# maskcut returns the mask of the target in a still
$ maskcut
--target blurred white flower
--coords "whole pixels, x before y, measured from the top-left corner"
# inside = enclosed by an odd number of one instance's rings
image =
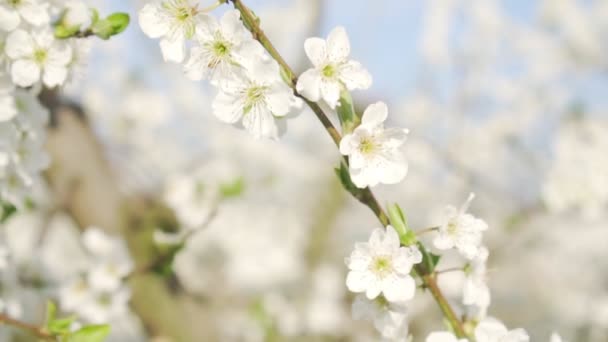
[[[408,134],[408,129],[384,128],[384,123],[388,115],[388,109],[385,103],[378,102],[368,106],[363,114],[361,123],[352,134],[345,135],[340,142],[340,152],[349,157],[349,168],[352,181],[357,187],[362,188],[369,186],[374,186],[379,183],[386,184],[394,184],[399,182],[407,175],[408,165],[399,149],[404,143]]]
[[[471,193],[465,203],[458,209],[452,206],[447,206],[445,210],[443,223],[439,226],[438,235],[433,242],[434,246],[438,249],[445,250],[456,248],[462,255],[468,259],[474,259],[480,252],[480,248],[482,241],[482,233],[489,228],[483,220],[476,218],[472,215],[467,213],[468,208],[475,195]]]
[[[0,0],[0,30],[11,31],[15,29],[19,26],[23,18],[29,25],[38,26],[49,23],[50,19],[48,12],[48,8],[49,4],[45,1],[33,0],[21,0],[17,1],[9,0]]]
[[[508,330],[503,323],[493,318],[488,317],[479,322],[475,329],[474,334],[476,342],[529,342],[529,337],[525,330],[520,328],[512,330]]]
[[[23,87],[28,87],[33,85],[41,79],[46,86],[53,87],[63,84],[67,77],[68,70],[67,67],[71,60],[72,56],[72,51],[70,46],[64,41],[55,40],[52,32],[48,29],[34,30],[30,32],[21,29],[17,29],[9,34],[6,43],[6,53],[13,61],[11,65],[11,75],[14,83]]]
[[[473,305],[477,307],[479,311],[478,318],[484,318],[491,300],[489,288],[487,284],[486,264],[489,253],[487,247],[481,246],[478,254],[470,263],[470,268],[466,270],[466,274],[463,291],[463,304],[468,305]]]
[[[392,225],[385,228],[378,228],[373,231],[367,243],[357,243],[353,252],[346,262],[350,271],[347,276],[346,284],[350,291],[357,293],[365,292],[367,299],[374,299],[382,293],[388,302],[403,302],[413,298],[416,290],[416,284],[410,273],[413,265],[422,261],[422,255],[416,246],[401,247],[399,237]]]
[[[139,12],[139,24],[145,34],[151,38],[161,38],[160,45],[164,60],[179,63],[183,62],[185,51],[185,41],[190,39],[194,36],[197,26],[203,25],[207,16],[198,10],[199,0],[157,0],[145,5]]]
[[[83,244],[91,259],[91,265],[88,270],[88,281],[96,290],[107,291],[112,291],[116,290],[121,286],[124,277],[132,271],[134,266],[125,242],[121,238],[109,236],[99,229],[94,227],[89,227],[83,234],[82,238]]]
[[[228,123],[236,123],[241,121],[244,128],[256,139],[263,138],[277,139],[279,135],[279,124],[285,124],[278,119],[284,117],[290,113],[300,109],[302,105],[302,101],[294,95],[292,89],[288,87],[281,78],[278,64],[273,60],[264,61],[260,60],[250,60],[244,67],[244,73],[234,74],[220,83],[220,90],[212,104],[214,115],[222,121]]]
[[[349,90],[370,88],[372,82],[372,78],[368,71],[358,62],[348,59],[350,52],[350,43],[344,27],[337,27],[331,31],[326,40],[316,37],[307,39],[304,45],[306,54],[315,67],[304,72],[299,78],[296,87],[297,91],[308,99],[315,102],[323,99],[333,110],[338,104],[341,90],[345,88]]]
[[[375,328],[383,338],[390,340],[403,341],[407,338],[409,329],[408,312],[407,308],[403,303],[391,302],[387,301],[382,295],[372,300],[362,295],[358,295],[355,299],[352,306],[352,312],[354,320],[359,320],[363,319],[372,321]]]
[[[69,27],[69,28],[74,27],[85,28],[90,26],[92,21],[92,17],[93,11],[84,1],[78,0],[67,0],[64,5],[65,7],[65,12],[61,20],[64,26]]]

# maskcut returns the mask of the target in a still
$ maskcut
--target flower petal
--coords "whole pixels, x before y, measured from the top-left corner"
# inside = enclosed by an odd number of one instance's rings
[[[173,62],[180,63],[183,61],[185,52],[184,51],[184,41],[183,37],[176,37],[171,40],[167,38],[161,40],[160,43],[161,50],[163,55],[163,59],[168,62]]]
[[[388,115],[388,109],[387,105],[383,102],[380,101],[375,103],[368,106],[365,110],[362,117],[362,124],[368,126],[373,126],[373,127],[382,125],[386,119]]]
[[[34,41],[30,35],[25,31],[21,29],[17,29],[8,35],[7,40],[6,38],[5,52],[8,57],[13,59],[17,59],[30,56],[34,53],[35,47]]]
[[[321,96],[330,107],[330,108],[335,109],[338,104],[340,96],[340,83],[337,81],[322,79],[320,83],[320,88]]]
[[[407,275],[402,277],[399,277],[393,274],[388,276],[383,279],[382,287],[382,291],[386,299],[390,302],[401,302],[410,300],[415,296],[416,285],[414,280],[411,276]]]
[[[323,65],[327,59],[326,42],[320,38],[314,37],[306,39],[304,44],[305,52],[312,64],[317,67]]]
[[[33,85],[40,79],[40,75],[41,71],[39,66],[33,61],[24,59],[21,59],[14,62],[11,67],[11,75],[13,82],[19,86],[24,87],[28,87]]]
[[[243,114],[243,109],[242,104],[239,99],[232,95],[222,91],[220,91],[216,96],[212,104],[213,114],[220,120],[227,123],[234,123],[240,120]]]
[[[166,35],[169,30],[169,24],[166,20],[162,20],[162,14],[161,16],[159,5],[152,3],[147,3],[139,12],[139,24],[142,30],[148,37],[153,38],[159,38]]]
[[[43,79],[43,83],[50,88],[63,84],[67,77],[67,68],[62,66],[54,65],[48,65],[44,67]]]
[[[18,13],[12,9],[0,3],[0,30],[5,31],[11,31],[15,29],[19,26],[21,20]]]
[[[296,90],[303,96],[307,99],[311,101],[315,102],[319,101],[321,95],[320,92],[321,77],[319,73],[316,69],[311,68],[300,75],[297,82],[296,86]]]
[[[349,90],[360,89],[368,89],[372,84],[372,77],[370,73],[358,62],[354,61],[349,61],[339,66],[339,78],[345,85]]]
[[[327,52],[329,60],[333,62],[338,62],[343,61],[349,56],[350,52],[350,45],[346,30],[340,26],[333,29],[328,36],[327,41]]]

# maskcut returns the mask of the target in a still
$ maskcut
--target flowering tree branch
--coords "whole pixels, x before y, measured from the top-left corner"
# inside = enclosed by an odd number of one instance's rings
[[[293,71],[276,49],[259,25],[259,20],[255,14],[240,0],[229,0],[240,13],[243,22],[246,28],[250,31],[252,35],[280,65],[289,85],[298,96],[302,98],[315,114],[321,122],[335,144],[339,146],[342,137],[340,133],[332,123],[324,112],[317,104],[306,99],[296,91],[297,77]],[[438,286],[435,273],[433,269],[422,264],[415,265],[415,271],[420,277],[423,282],[423,286],[429,289],[439,306],[444,316],[449,322],[455,334],[459,337],[466,337],[462,322],[457,316]],[[388,217],[371,190],[367,187],[363,189],[347,189],[353,196],[372,210],[382,224],[385,226],[389,224]],[[423,246],[419,246],[425,256],[427,254]],[[348,160],[344,157],[344,161],[348,166]]]
[[[40,339],[47,341],[57,341],[57,338],[53,335],[36,326],[17,320],[8,316],[4,314],[0,314],[0,322],[28,332],[34,335]]]

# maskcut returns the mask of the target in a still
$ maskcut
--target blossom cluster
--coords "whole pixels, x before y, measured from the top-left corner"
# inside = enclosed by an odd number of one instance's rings
[[[96,227],[89,227],[81,235],[73,222],[63,215],[52,216],[44,217],[30,213],[17,213],[0,226],[0,311],[15,319],[30,321],[39,320],[31,314],[39,312],[44,303],[50,300],[57,303],[60,311],[73,316],[70,330],[75,330],[84,325],[109,323],[114,325],[112,334],[118,341],[123,326],[134,319],[128,304],[132,293],[125,280],[134,271],[134,264],[124,240],[119,237],[111,235]],[[3,329],[10,341],[11,329]]]
[[[229,10],[218,20],[199,7],[199,0],[166,0],[153,2],[144,6],[139,13],[139,23],[145,34],[152,38],[160,38],[160,46],[164,60],[183,64],[185,75],[194,80],[208,79],[218,90],[212,106],[213,114],[221,121],[242,126],[254,137],[277,139],[285,130],[285,118],[298,113],[303,105],[302,97],[309,101],[318,102],[334,110],[341,105],[342,94],[351,90],[369,88],[372,83],[371,74],[358,62],[350,59],[350,43],[344,28],[338,27],[331,31],[326,40],[316,37],[305,40],[304,49],[313,66],[302,74],[295,85],[295,93],[284,78],[287,72],[248,31],[242,21],[238,10]],[[406,139],[407,129],[383,129],[389,111],[384,103],[380,102],[368,107],[363,114],[361,124],[352,132],[345,132],[340,144],[340,153],[351,158],[350,171],[352,180],[357,187],[362,188],[380,183],[391,184],[400,182],[407,174],[407,165],[399,149]],[[186,48],[191,45],[188,59]]]
[[[0,133],[0,200],[21,208],[27,194],[37,182],[41,171],[49,165],[48,157],[42,149],[45,139],[44,129],[48,119],[48,111],[42,107],[37,98],[43,88],[53,88],[67,84],[77,80],[82,71],[82,67],[89,48],[88,40],[84,38],[56,39],[53,26],[58,22],[70,27],[85,27],[91,23],[93,12],[85,3],[79,0],[59,1],[26,0],[20,1],[5,1],[0,1]]]

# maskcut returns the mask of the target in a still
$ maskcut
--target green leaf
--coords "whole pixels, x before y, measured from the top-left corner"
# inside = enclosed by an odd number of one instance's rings
[[[439,262],[441,258],[441,255],[437,255],[432,253],[427,253],[429,254],[429,258],[431,262],[432,268],[431,272],[432,270],[433,272]]]
[[[67,340],[69,342],[103,342],[110,332],[110,328],[109,325],[90,325],[82,328],[71,335]]]
[[[398,234],[400,239],[401,244],[408,246],[416,243],[417,238],[414,232],[408,228],[407,221],[406,217],[403,212],[399,205],[395,203],[396,204],[389,205],[388,208],[389,221]]]
[[[71,330],[72,323],[74,322],[75,318],[76,317],[68,317],[68,318],[52,320],[47,325],[47,330],[51,333],[57,335],[62,335],[69,334]]]
[[[245,183],[243,177],[238,177],[234,182],[221,184],[219,189],[220,193],[223,198],[233,198],[238,196],[242,194],[245,188]]]
[[[4,223],[7,220],[13,215],[17,212],[17,208],[13,205],[9,203],[4,203],[0,202],[0,223]]]
[[[69,38],[73,36],[77,33],[79,32],[80,28],[79,26],[67,27],[61,24],[55,27],[54,36],[59,39],[64,39]]]
[[[343,135],[351,133],[360,123],[360,119],[356,113],[354,107],[352,98],[350,94],[346,89],[342,89],[340,96],[340,104],[337,108],[337,113],[341,123]]]
[[[120,13],[115,13],[110,15],[106,19],[111,25],[113,29],[112,35],[115,35],[120,33],[124,31],[128,26],[130,22],[130,16],[126,13],[122,13],[118,12]]]
[[[336,174],[344,188],[351,193],[354,194],[359,193],[360,189],[356,187],[356,185],[352,182],[348,168],[345,164],[346,163],[341,162],[340,167],[336,168],[335,169]]]
[[[55,304],[51,301],[47,301],[46,312],[46,316],[45,321],[47,325],[51,322],[55,320],[57,309]]]
[[[91,29],[94,34],[102,39],[107,40],[112,36],[120,33],[126,29],[129,24],[130,18],[128,14],[124,13],[114,13],[104,19],[98,20],[92,25]]]

